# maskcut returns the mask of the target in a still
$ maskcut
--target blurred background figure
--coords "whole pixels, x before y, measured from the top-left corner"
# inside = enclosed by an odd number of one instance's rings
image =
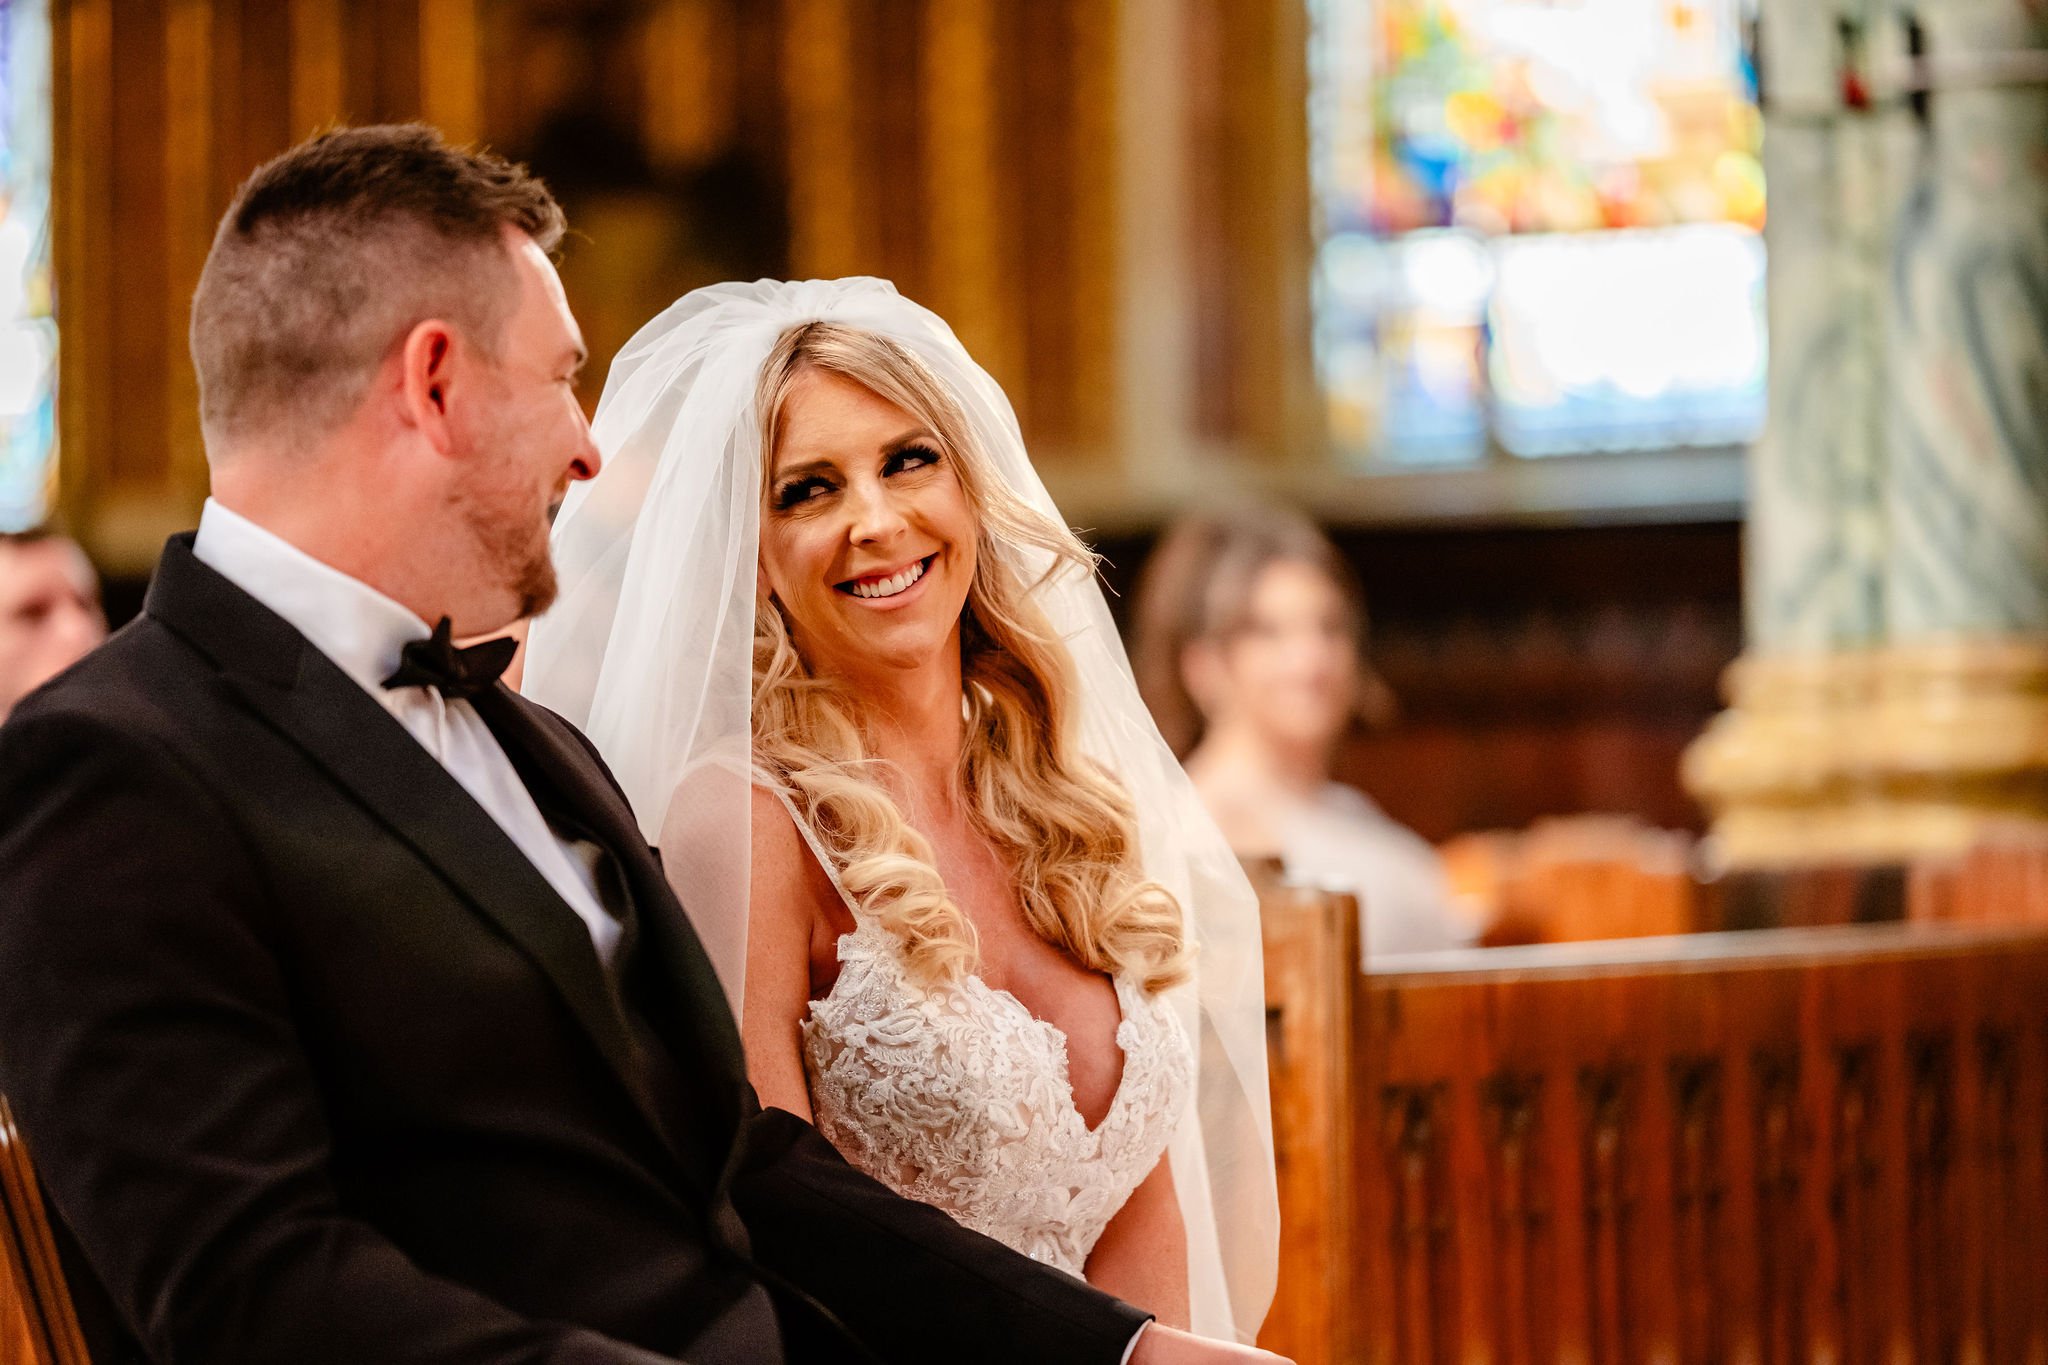
[[[1474,935],[1455,905],[1440,859],[1428,841],[1386,816],[1364,792],[1331,780],[1337,743],[1354,724],[1385,725],[1392,717],[1395,698],[1365,658],[1366,614],[1358,582],[1327,537],[1306,517],[1275,504],[1184,519],[1167,533],[1145,570],[1136,608],[1135,666],[1147,701],[1234,849],[1245,860],[1278,859],[1288,877],[1358,893],[1362,909],[1361,942],[1369,958],[1463,945]]]
[[[85,553],[70,539],[44,531],[0,533],[0,721],[16,702],[98,645],[107,635],[97,576]]]

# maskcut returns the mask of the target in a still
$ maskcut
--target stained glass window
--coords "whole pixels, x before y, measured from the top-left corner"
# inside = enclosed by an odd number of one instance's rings
[[[1752,438],[1763,421],[1764,363],[1761,125],[1747,43],[1755,0],[1312,0],[1312,156],[1320,222],[1315,288],[1318,362],[1337,448],[1366,464],[1415,466],[1587,452],[1734,445]]]
[[[55,448],[56,337],[50,240],[51,168],[50,0],[0,0],[0,529],[20,529],[38,522],[46,512]]]

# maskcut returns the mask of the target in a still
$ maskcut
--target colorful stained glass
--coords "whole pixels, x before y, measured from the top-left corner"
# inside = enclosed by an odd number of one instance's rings
[[[1763,368],[1761,123],[1745,43],[1755,0],[1313,0],[1311,137],[1322,237],[1316,282],[1318,356],[1337,444],[1370,461],[1415,464],[1476,461],[1497,449],[1517,456],[1731,444],[1751,439],[1762,422]]]
[[[56,333],[50,241],[51,170],[52,166],[50,0],[0,0],[0,529],[21,529],[41,520],[47,509],[56,445]]]

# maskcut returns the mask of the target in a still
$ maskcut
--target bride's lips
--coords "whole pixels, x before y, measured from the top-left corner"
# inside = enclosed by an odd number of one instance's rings
[[[935,553],[890,569],[861,575],[835,584],[835,591],[859,605],[875,609],[890,609],[905,605],[917,599],[939,556]],[[917,577],[895,593],[884,596],[863,596],[855,589],[882,584],[913,572]]]

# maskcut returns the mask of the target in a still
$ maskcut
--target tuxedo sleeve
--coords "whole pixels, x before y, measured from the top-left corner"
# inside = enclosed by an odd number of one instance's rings
[[[965,1227],[934,1207],[903,1198],[849,1165],[814,1127],[786,1111],[768,1108],[750,1120],[731,1193],[759,1263],[820,1301],[884,1361],[945,1361],[968,1358],[997,1365],[1034,1365],[1047,1361],[1121,1365],[1151,1315]],[[791,1325],[793,1357],[802,1331]]]
[[[330,1143],[317,1086],[295,1033],[286,982],[272,946],[262,874],[220,802],[162,745],[74,712],[43,713],[0,727],[0,1085],[13,1103],[49,1197],[111,1300],[156,1362],[276,1362],[287,1365],[656,1365],[669,1359],[570,1325],[526,1320],[476,1292],[425,1273],[372,1228],[340,1210],[329,1176]]]

